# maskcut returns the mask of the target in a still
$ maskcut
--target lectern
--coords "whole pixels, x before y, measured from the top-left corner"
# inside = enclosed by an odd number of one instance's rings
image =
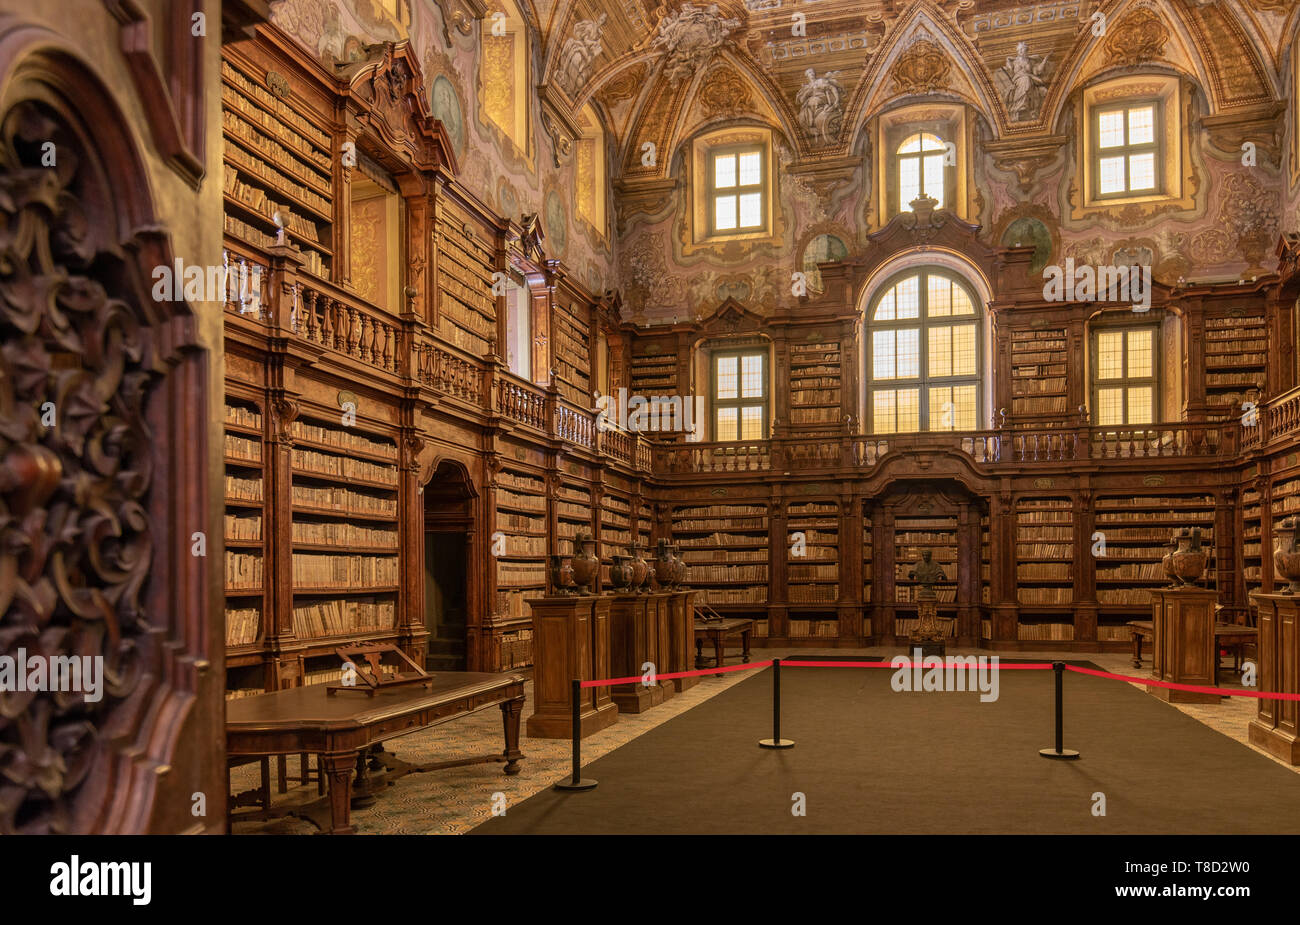
[[[1300,596],[1257,592],[1250,595],[1258,610],[1258,684],[1260,692],[1300,694]],[[1294,765],[1300,764],[1300,700],[1274,700],[1261,698],[1257,702],[1257,717],[1248,725],[1249,742]]]
[[[1153,660],[1152,677],[1157,680],[1212,688],[1217,682],[1217,651],[1215,637],[1215,607],[1218,595],[1214,590],[1190,587],[1153,590]],[[1221,695],[1177,690],[1148,684],[1147,692],[1167,702],[1184,703],[1220,703]]]

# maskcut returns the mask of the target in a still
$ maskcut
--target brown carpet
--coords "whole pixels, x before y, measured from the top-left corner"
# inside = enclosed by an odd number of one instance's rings
[[[1300,777],[1126,683],[1065,674],[1065,746],[1083,753],[1079,761],[1051,761],[1038,756],[1038,748],[1053,746],[1053,682],[1051,671],[1002,671],[999,700],[982,704],[977,693],[893,692],[888,668],[790,668],[783,671],[783,736],[797,741],[793,750],[760,750],[757,740],[771,735],[771,669],[763,671],[588,765],[582,775],[600,782],[595,791],[565,794],[548,789],[475,828],[471,834],[773,834],[852,833],[1219,834],[1300,832]],[[806,795],[806,817],[791,815],[795,792]],[[1092,814],[1097,792],[1105,795],[1106,816]]]

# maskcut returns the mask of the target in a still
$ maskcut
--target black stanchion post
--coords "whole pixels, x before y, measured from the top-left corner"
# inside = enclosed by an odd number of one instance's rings
[[[760,740],[759,744],[761,748],[777,749],[792,748],[795,743],[789,739],[782,739],[780,731],[780,714],[781,710],[780,697],[780,658],[773,658],[773,738]]]
[[[1078,759],[1080,755],[1079,751],[1063,748],[1063,677],[1065,665],[1063,661],[1057,661],[1052,664],[1055,676],[1055,748],[1051,749],[1047,748],[1040,749],[1039,754],[1045,758],[1058,759]]]
[[[570,779],[556,783],[552,789],[564,791],[585,791],[593,789],[597,786],[598,781],[581,778],[581,744],[580,702],[582,694],[581,681],[573,678],[571,697],[572,771]]]

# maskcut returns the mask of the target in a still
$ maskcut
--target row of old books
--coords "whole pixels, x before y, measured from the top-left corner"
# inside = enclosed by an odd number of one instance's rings
[[[544,512],[546,508],[546,498],[541,495],[526,495],[504,489],[498,489],[498,505],[530,511]]]
[[[1069,641],[1074,639],[1074,627],[1072,623],[1058,622],[1049,622],[1047,623],[1020,623],[1017,627],[1017,636],[1018,640],[1043,641]]]
[[[692,532],[712,530],[721,527],[733,530],[767,530],[767,517],[735,517],[727,518],[723,524],[716,519],[684,519],[674,520],[673,527],[675,532]]]
[[[498,561],[497,566],[498,585],[504,587],[522,587],[543,585],[546,580],[546,570],[544,564],[540,562],[518,562]]]
[[[1150,592],[1144,589],[1098,589],[1096,593],[1098,603],[1103,604],[1142,607],[1149,607],[1151,602]]]
[[[531,665],[533,661],[533,648],[532,643],[533,633],[531,629],[524,628],[515,633],[503,636],[500,647],[501,657],[501,669],[506,670]]]
[[[332,511],[396,516],[397,504],[396,498],[384,495],[377,495],[354,491],[343,487],[321,487],[292,484],[291,489],[291,497],[293,505]]]
[[[895,602],[900,603],[911,603],[916,601],[916,596],[919,592],[919,586],[907,584],[900,584],[895,586]],[[951,603],[956,601],[956,587],[935,586],[934,590],[937,602],[942,603]]]
[[[224,516],[224,534],[227,540],[254,541],[260,541],[262,534],[262,517],[260,513],[228,512]]]
[[[1060,605],[1073,603],[1073,587],[1026,588],[1021,586],[1017,592],[1019,602],[1025,604],[1050,605]]]
[[[788,632],[790,637],[838,637],[838,622],[834,620],[817,620],[789,619],[788,624]]]
[[[295,635],[300,638],[335,636],[378,632],[395,628],[396,622],[396,608],[394,600],[381,597],[359,597],[314,601],[296,604],[293,609],[293,626]]]
[[[1024,580],[1069,580],[1072,576],[1072,563],[1022,563],[1017,566],[1017,578]]]
[[[790,603],[832,603],[838,600],[838,584],[797,585],[792,583],[787,590],[787,598]]]
[[[395,528],[385,527],[371,527],[343,522],[314,522],[296,519],[292,523],[292,538],[294,543],[356,547],[391,548],[396,551],[398,544],[398,533]]]
[[[318,425],[308,424],[302,421],[294,421],[291,425],[291,435],[296,439],[333,447],[361,452],[396,460],[397,453],[395,444],[372,439],[352,429],[340,429]]]
[[[241,406],[226,404],[225,409],[225,423],[261,430],[262,422],[261,414],[252,409]]]
[[[260,441],[252,439],[233,433],[225,433],[223,440],[223,454],[229,458],[256,462],[261,460],[261,445]]]
[[[298,110],[282,101],[262,86],[260,81],[245,74],[223,59],[221,66],[222,77],[235,91],[235,101],[254,103],[267,113],[261,121],[269,130],[281,125],[291,125],[304,135],[307,141],[328,152],[330,144],[328,134],[311,124]]]
[[[708,535],[677,539],[677,545],[682,548],[693,547],[728,546],[738,546],[767,547],[766,538],[762,538],[749,534],[722,532],[716,532]],[[680,525],[674,524],[675,529],[681,529]]]
[[[768,578],[768,565],[720,565],[692,564],[690,568],[690,581],[698,583],[729,581],[743,581],[766,582]]]
[[[750,604],[761,604],[767,602],[767,589],[766,585],[748,587],[730,588],[713,587],[704,590],[707,602],[713,605]]]
[[[686,564],[709,563],[728,564],[738,562],[767,562],[769,555],[766,546],[755,546],[750,549],[682,549],[681,555]]]
[[[1133,580],[1163,580],[1165,576],[1160,562],[1138,563],[1132,562],[1114,566],[1102,566],[1099,560],[1097,568],[1097,581]]]
[[[226,626],[226,646],[231,647],[254,644],[260,635],[261,615],[260,608],[252,607],[227,608],[225,612]]]
[[[349,456],[328,454],[305,449],[293,449],[291,453],[291,462],[297,474],[311,475],[315,474],[364,480],[389,484],[397,486],[398,469],[394,466],[386,466]]]
[[[224,587],[229,590],[253,590],[260,589],[263,579],[263,558],[261,553],[250,553],[227,550],[225,556],[225,564]]]
[[[224,156],[227,161],[254,178],[258,182],[271,187],[278,192],[290,195],[327,217],[332,213],[329,201],[314,190],[267,163],[259,160],[235,144],[226,141],[224,145]],[[288,206],[277,204],[263,192],[239,179],[233,188],[227,187],[227,192],[246,204],[269,217],[276,211],[280,211],[286,220],[291,210]],[[311,240],[318,240],[318,233],[314,225],[309,223],[310,233],[296,228],[294,230]]]
[[[345,590],[349,589],[397,585],[399,577],[398,557],[367,555],[340,555],[295,553],[292,558],[292,573],[295,586],[300,588]]]
[[[225,475],[225,496],[228,500],[261,501],[263,497],[262,490],[262,480],[258,478],[250,479],[227,475]]]
[[[329,171],[331,166],[327,156],[308,145],[305,151],[300,152],[283,145],[273,137],[264,134],[248,120],[242,117],[242,113],[238,107],[227,107],[223,109],[223,127],[246,145],[254,149],[259,157],[299,179],[324,197],[331,196]],[[292,134],[278,125],[276,134],[287,138]]]
[[[838,576],[838,565],[819,565],[790,563],[789,568],[789,577],[790,581],[803,580],[835,580]]]

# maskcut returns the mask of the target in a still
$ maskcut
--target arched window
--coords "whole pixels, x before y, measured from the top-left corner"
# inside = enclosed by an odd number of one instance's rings
[[[870,432],[879,434],[904,432],[977,429],[981,399],[980,354],[982,311],[967,285],[952,273],[936,268],[905,271],[884,288],[870,306],[867,321],[869,350],[864,378],[868,386],[868,408]]]
[[[899,209],[907,209],[912,201],[923,194],[936,200],[941,208],[945,206],[944,189],[944,172],[947,147],[943,140],[933,133],[918,132],[905,138],[897,150],[899,177]]]
[[[528,79],[527,30],[521,13],[512,0],[494,0],[482,22],[482,51],[480,80],[484,113],[514,144],[520,152],[528,151]]]

